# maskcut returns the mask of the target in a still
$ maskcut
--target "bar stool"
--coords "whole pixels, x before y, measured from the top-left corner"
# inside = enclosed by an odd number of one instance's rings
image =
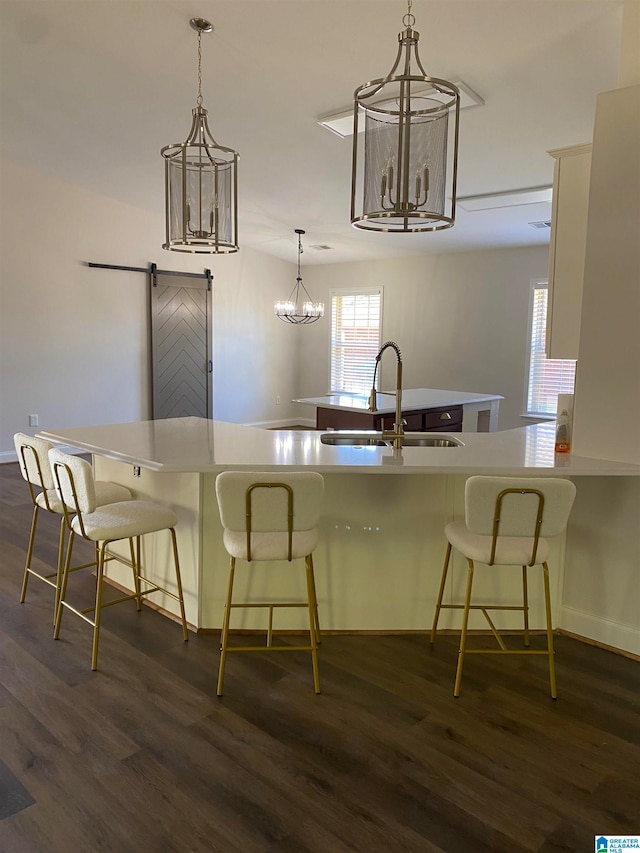
[[[547,655],[552,699],[557,698],[548,566],[549,545],[545,537],[556,536],[565,530],[576,493],[575,485],[570,480],[551,478],[507,478],[483,476],[473,476],[467,480],[465,487],[465,521],[448,523],[444,531],[448,542],[430,640],[434,644],[441,609],[463,609],[463,618],[453,696],[459,696],[465,654],[510,654]],[[490,566],[522,566],[523,605],[471,604],[475,561]],[[529,648],[527,568],[534,565],[542,565],[545,601],[547,649],[535,650]],[[522,610],[524,619],[524,649],[509,649],[489,616],[488,610]],[[466,592],[464,603],[442,604],[452,547],[466,558],[468,565]],[[469,610],[481,610],[500,648],[466,649]]]
[[[15,433],[14,443],[22,475],[28,485],[33,507],[33,511],[20,602],[25,602],[29,578],[32,575],[55,589],[54,622],[59,600],[60,588],[64,558],[65,534],[66,528],[62,503],[56,492],[48,455],[53,446],[50,442],[21,433]],[[60,530],[56,572],[41,574],[32,568],[31,564],[36,534],[38,515],[41,509],[51,513],[60,515]],[[110,482],[96,481],[95,486],[96,502],[99,506],[113,502],[131,500],[131,492],[126,487]],[[96,564],[92,562],[72,567],[70,571],[87,568]]]
[[[92,671],[97,669],[98,652],[101,611],[106,607],[135,598],[139,612],[142,608],[142,597],[159,590],[179,602],[184,641],[188,639],[175,529],[177,517],[173,510],[151,501],[132,500],[97,506],[95,494],[95,484],[91,467],[85,460],[53,449],[48,452],[57,490],[62,498],[64,515],[69,535],[54,633],[55,640],[59,637],[63,612],[66,607],[93,626]],[[76,534],[96,544],[97,575],[95,604],[91,607],[80,610],[71,605],[66,598],[71,556]],[[175,569],[177,593],[162,587],[141,573],[140,536],[164,530],[170,531]],[[107,602],[102,601],[105,562],[113,560],[132,567],[135,592]],[[125,539],[129,541],[130,560],[107,550],[109,544]],[[93,620],[85,614],[94,613]],[[141,583],[148,585],[142,589]]]
[[[318,542],[318,525],[324,481],[320,474],[313,472],[278,474],[275,481],[270,473],[242,472],[223,472],[216,479],[216,492],[223,530],[223,543],[230,557],[230,571],[221,638],[221,651],[217,689],[217,695],[222,697],[227,653],[232,652],[296,651],[310,651],[312,660],[314,691],[320,693],[317,652],[320,635],[312,553]],[[307,601],[250,601],[232,602],[236,560],[240,559],[252,564],[261,561],[293,560],[304,557],[306,572]],[[266,645],[228,646],[231,610],[235,608],[267,608],[269,613]],[[273,610],[277,607],[307,607],[309,619],[309,644],[292,646],[273,645]]]

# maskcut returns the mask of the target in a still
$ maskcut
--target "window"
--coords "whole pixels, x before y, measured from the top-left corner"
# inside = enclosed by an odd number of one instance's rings
[[[371,289],[331,290],[330,390],[333,393],[367,393],[371,390],[375,360],[381,344],[382,288]]]
[[[557,394],[574,394],[576,360],[558,359],[549,359],[545,356],[548,295],[548,284],[546,280],[534,280],[532,283],[530,309],[530,336],[526,410],[527,416],[556,415],[557,401]]]

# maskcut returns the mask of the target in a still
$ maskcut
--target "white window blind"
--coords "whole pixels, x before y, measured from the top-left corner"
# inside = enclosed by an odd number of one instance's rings
[[[574,394],[576,360],[558,359],[548,359],[545,354],[548,296],[548,282],[534,282],[532,287],[531,318],[531,329],[528,376],[527,415],[556,415],[557,394]]]
[[[375,359],[381,344],[381,326],[382,288],[375,289],[339,290],[331,291],[331,336],[330,369],[330,392],[368,393],[371,389]]]

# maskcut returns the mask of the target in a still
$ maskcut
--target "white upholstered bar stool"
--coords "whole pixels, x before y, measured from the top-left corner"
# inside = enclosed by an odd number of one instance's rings
[[[547,654],[552,698],[557,699],[548,564],[549,545],[545,537],[553,537],[565,531],[577,489],[570,480],[555,478],[510,478],[475,476],[468,479],[465,486],[465,522],[455,521],[444,527],[448,542],[431,634],[431,643],[434,642],[441,609],[463,609],[463,618],[453,696],[459,696],[465,654]],[[522,566],[523,605],[471,604],[475,562],[490,566]],[[542,650],[529,649],[529,636],[527,568],[534,565],[542,565],[546,618],[547,648]],[[525,649],[509,649],[489,616],[488,610],[518,610],[523,612]],[[464,603],[442,604],[452,547],[466,558],[468,566],[466,593]],[[466,644],[470,610],[482,611],[498,644],[498,648],[467,649]]]
[[[231,652],[310,651],[312,660],[314,691],[320,693],[317,652],[320,633],[312,554],[318,543],[318,524],[324,485],[323,477],[316,472],[280,473],[274,478],[273,473],[228,471],[220,474],[216,481],[216,492],[223,530],[223,543],[230,557],[228,590],[223,621],[217,695],[222,696],[227,654]],[[256,562],[271,561],[291,561],[300,558],[305,560],[307,601],[250,601],[236,602],[232,601],[236,560],[246,560],[252,569]],[[267,608],[269,613],[266,645],[229,646],[230,616],[234,608]],[[275,607],[307,607],[309,620],[309,645],[273,645],[273,611]]]
[[[25,601],[29,579],[31,575],[55,588],[54,621],[59,599],[64,553],[66,527],[62,503],[56,492],[48,454],[53,447],[51,442],[17,432],[14,436],[14,443],[22,475],[28,485],[33,507],[32,519],[21,593],[20,602]],[[39,511],[43,510],[60,516],[60,528],[58,554],[56,571],[46,574],[39,573],[32,566],[32,561]],[[96,481],[95,486],[95,497],[97,505],[101,505],[131,499],[131,492],[126,487],[110,482]],[[87,568],[96,564],[92,562],[73,567],[69,571]]]
[[[57,490],[62,498],[65,522],[69,530],[69,535],[54,633],[54,638],[58,639],[65,608],[70,610],[93,626],[92,671],[97,667],[101,612],[105,607],[135,598],[138,610],[142,610],[142,597],[161,590],[179,603],[184,641],[189,640],[186,620],[175,530],[177,519],[175,512],[169,508],[151,501],[133,500],[113,503],[102,506],[97,506],[95,486],[91,466],[83,459],[53,449],[48,453]],[[80,610],[71,605],[66,599],[72,549],[76,534],[95,544],[97,571],[95,604],[91,607]],[[140,537],[146,534],[168,530],[171,536],[176,582],[176,592],[161,586],[141,573]],[[132,567],[135,592],[107,602],[102,601],[105,563],[111,559]],[[123,540],[129,540],[130,560],[108,551],[109,544]],[[86,615],[93,612],[93,620]]]

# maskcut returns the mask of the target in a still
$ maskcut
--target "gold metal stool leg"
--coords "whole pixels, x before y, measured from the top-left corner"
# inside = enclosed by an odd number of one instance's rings
[[[448,542],[445,557],[436,607],[430,638],[430,642],[432,645],[435,641],[436,631],[440,613],[447,575],[452,547]]]
[[[133,576],[137,612],[142,610],[142,601],[140,581],[140,537],[136,537],[136,547],[134,551],[134,543],[133,538],[129,538],[130,556],[131,565]]]
[[[97,569],[96,592],[96,596],[94,616],[94,625],[93,640],[92,659],[91,670],[97,670],[100,624],[101,620],[102,600],[104,570],[106,542],[100,543]]]
[[[183,636],[184,641],[187,642],[189,638],[185,612],[183,591],[178,553],[176,532],[174,528],[170,528],[174,561],[178,599],[180,608]]]
[[[317,637],[317,603],[315,597],[315,592],[312,557],[309,554],[305,559],[309,614],[310,630],[310,641],[313,673],[314,689],[316,695],[320,693],[319,673],[318,668],[317,646],[318,642]]]
[[[313,561],[311,553],[308,557],[310,562],[311,576],[313,591],[313,596],[315,604],[315,608],[314,613],[315,621],[316,641],[319,646],[322,642],[319,620],[317,598]]]
[[[226,662],[232,597],[235,568],[235,558],[231,556],[227,596],[223,620],[223,625],[221,637],[219,671],[217,689],[217,695],[222,697],[223,693],[224,678]]]
[[[37,504],[34,504],[30,533],[22,586],[20,600],[21,604],[25,601],[31,565],[31,561],[33,552],[39,508]]]
[[[545,561],[543,564],[543,572],[545,603],[547,626],[547,636],[549,671],[551,696],[554,700],[557,699],[557,689],[555,667],[555,654],[553,642],[553,635],[551,613],[551,606],[548,565]]]
[[[58,605],[55,617],[54,634],[54,639],[58,639],[60,630],[63,611],[64,610],[63,603],[65,599],[68,581],[71,558],[75,535],[73,531],[69,535],[60,591]]]
[[[523,599],[524,631],[524,645],[528,648],[530,644],[529,629],[529,610],[528,593],[527,570],[527,565],[522,565],[523,591]]]
[[[65,552],[66,522],[63,514],[60,521],[60,527],[58,553],[54,611],[54,626],[60,601],[63,569],[64,567]]]
[[[467,586],[463,616],[463,620],[455,681],[453,697],[459,697],[463,666],[467,635],[468,622],[474,569],[474,565],[472,560],[468,559],[469,568],[468,573]]]

